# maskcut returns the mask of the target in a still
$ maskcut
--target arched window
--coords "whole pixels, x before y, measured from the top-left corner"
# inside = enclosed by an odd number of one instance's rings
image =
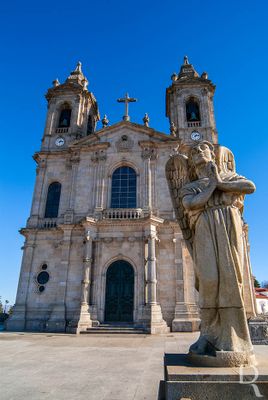
[[[111,208],[136,208],[136,188],[137,184],[136,173],[133,168],[127,166],[123,166],[115,170],[112,176],[112,183],[111,204]]]
[[[65,103],[60,113],[58,128],[66,128],[70,126],[71,116],[71,111],[72,111],[69,105]]]
[[[57,218],[58,216],[59,203],[60,199],[61,189],[61,184],[57,182],[54,182],[49,185],[47,196],[46,206],[45,211],[45,218]]]
[[[193,98],[191,98],[187,101],[186,106],[186,113],[187,121],[190,122],[200,121],[200,114],[198,102]]]

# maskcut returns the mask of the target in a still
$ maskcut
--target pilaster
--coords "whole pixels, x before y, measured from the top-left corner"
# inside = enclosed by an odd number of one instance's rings
[[[182,234],[178,232],[174,234],[173,244],[174,242],[174,250],[175,260],[174,258],[176,273],[176,298],[175,315],[172,324],[172,331],[179,331],[190,332],[199,330],[200,320],[197,305],[195,300],[193,268],[191,259],[182,237]]]
[[[79,333],[82,331],[84,331],[92,326],[91,311],[90,313],[91,285],[92,266],[93,260],[93,241],[96,235],[95,230],[95,220],[88,217],[83,223],[85,230],[84,245],[83,268],[83,277],[81,283],[81,293],[80,312],[76,319],[72,320],[68,325],[66,329],[67,333]]]
[[[35,242],[35,238],[36,232],[28,234],[23,247],[23,255],[20,275],[16,299],[12,315],[7,321],[7,329],[13,331],[23,331],[26,327],[27,302],[27,298],[29,289],[29,285],[31,277],[32,262],[36,245]]]
[[[63,231],[63,236],[61,250],[62,248],[61,261],[59,268],[59,285],[57,291],[57,298],[46,326],[46,330],[50,332],[65,332],[66,324],[66,305],[65,301],[66,297],[66,290],[68,278],[69,265],[70,261],[70,250],[73,225],[62,225],[60,226]]]
[[[157,238],[156,231],[156,226],[151,223],[145,232],[145,236],[148,243],[147,275],[147,303],[145,307],[145,313],[148,319],[148,328],[151,334],[165,333],[170,331],[166,323],[163,319],[161,308],[157,300],[157,282],[156,259],[156,248],[155,243]]]

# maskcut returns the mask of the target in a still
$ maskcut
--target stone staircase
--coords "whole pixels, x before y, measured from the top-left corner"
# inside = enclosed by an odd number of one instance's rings
[[[86,329],[86,331],[82,331],[79,333],[84,334],[147,334],[148,332],[144,329],[140,327],[134,327],[133,324],[100,324],[99,326],[91,327]]]

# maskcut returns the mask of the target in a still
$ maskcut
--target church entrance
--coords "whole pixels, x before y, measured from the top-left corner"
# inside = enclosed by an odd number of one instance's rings
[[[134,294],[134,271],[132,266],[128,262],[120,260],[111,264],[107,271],[106,278],[106,287],[105,310],[105,322],[133,322]]]

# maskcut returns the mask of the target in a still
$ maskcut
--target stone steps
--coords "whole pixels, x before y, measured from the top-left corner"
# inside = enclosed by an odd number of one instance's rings
[[[131,325],[103,325],[105,324],[95,327],[87,328],[87,330],[86,331],[82,331],[81,334],[147,334],[147,333],[144,329],[140,328],[136,328]]]

